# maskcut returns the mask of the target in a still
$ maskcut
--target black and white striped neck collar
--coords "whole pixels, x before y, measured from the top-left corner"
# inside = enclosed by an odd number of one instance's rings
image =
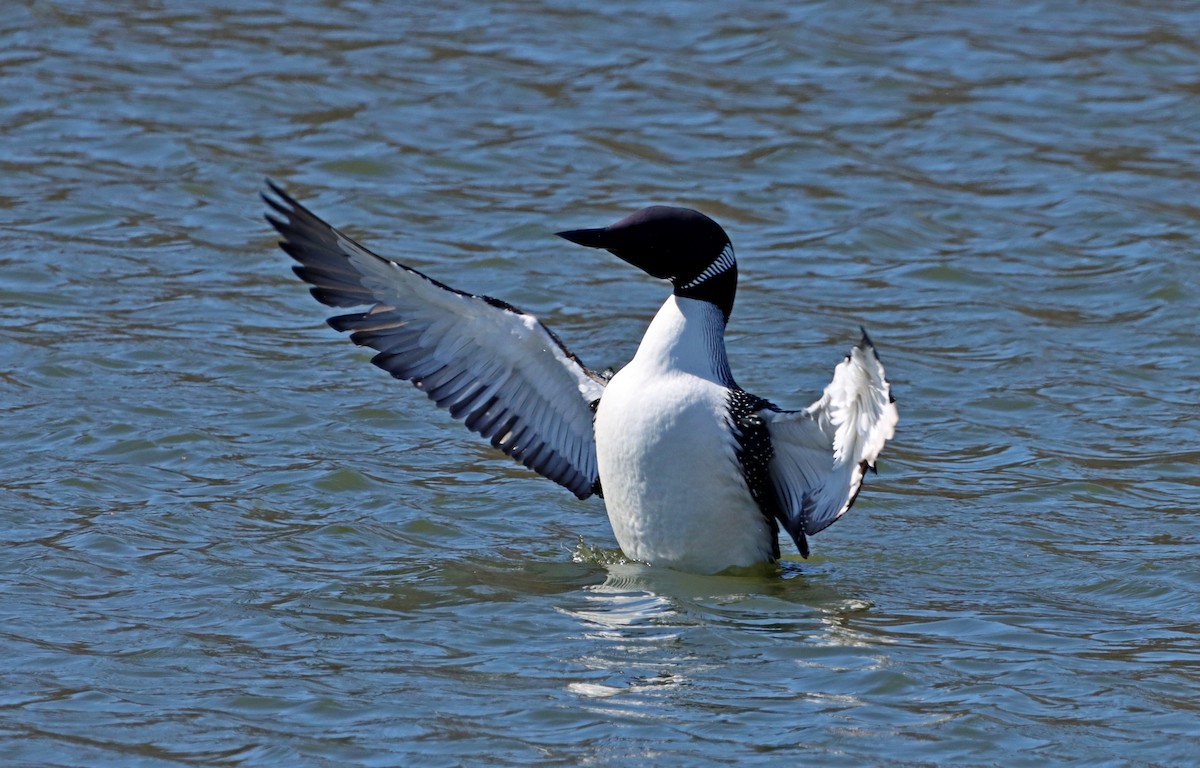
[[[737,266],[732,244],[727,242],[717,258],[695,277],[682,284],[674,285],[674,295],[681,297],[711,302],[721,309],[725,321],[728,322],[732,309],[736,293],[737,281]]]

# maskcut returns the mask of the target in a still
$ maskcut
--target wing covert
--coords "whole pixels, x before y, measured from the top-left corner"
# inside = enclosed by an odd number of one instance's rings
[[[378,351],[372,362],[399,379],[409,380],[440,406],[512,458],[584,498],[592,494],[598,480],[591,405],[603,392],[604,380],[584,366],[539,319],[502,301],[455,290],[409,267],[377,255],[336,230],[268,181],[273,196],[262,195],[275,214],[265,217],[283,237],[280,247],[299,263],[292,270],[310,285],[310,293],[321,303],[338,308],[368,307],[361,311],[333,316],[327,321],[336,331],[349,332],[352,342]]]

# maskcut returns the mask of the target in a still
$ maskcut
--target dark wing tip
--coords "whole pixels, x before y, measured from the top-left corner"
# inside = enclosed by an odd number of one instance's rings
[[[860,330],[862,337],[857,347],[864,351],[870,351],[876,362],[882,365],[882,360],[873,341],[865,329],[860,324]],[[890,402],[895,403],[895,398],[889,392]]]
[[[860,348],[875,350],[875,345],[864,327],[860,325],[859,329],[862,337],[860,343]]]
[[[270,191],[285,202],[289,204],[295,205],[296,201],[278,184],[269,177],[264,177],[264,182]],[[265,199],[266,193],[260,193]]]
[[[299,214],[313,216],[312,212],[304,206],[268,177],[264,180],[269,191],[260,191],[260,196],[274,211],[289,217]]]
[[[279,218],[271,213],[265,213],[263,216],[266,221],[281,235],[286,235],[286,230],[289,224],[283,219]],[[274,201],[267,200],[268,204]]]
[[[298,213],[309,213],[296,200],[289,195],[278,185],[268,178],[264,180],[270,192],[261,190],[258,195],[270,208],[272,212],[264,213],[264,217],[278,232],[286,237],[288,233],[286,229],[290,228]]]

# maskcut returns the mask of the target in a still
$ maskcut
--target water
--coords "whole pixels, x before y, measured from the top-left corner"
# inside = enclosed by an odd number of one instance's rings
[[[7,765],[101,766],[456,765],[1189,765],[1200,755],[1200,576],[1196,558],[1200,189],[1199,11],[1168,2],[765,4],[446,3],[412,8],[365,2],[91,4],[44,0],[0,13],[0,227],[1,506],[0,756]],[[742,287],[730,332],[732,367],[744,386],[794,408],[812,401],[863,324],[878,342],[901,406],[901,428],[856,508],[774,578],[697,578],[611,562],[614,543],[599,501],[582,503],[495,454],[332,332],[274,245],[256,196],[267,174],[358,237],[461,288],[496,295],[538,314],[595,369],[627,360],[665,289],[606,255],[567,247],[548,233],[604,223],[652,201],[700,206],[727,226],[741,257]]]

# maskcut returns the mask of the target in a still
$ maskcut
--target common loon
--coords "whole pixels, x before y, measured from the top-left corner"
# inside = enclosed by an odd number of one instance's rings
[[[838,366],[819,400],[804,410],[787,411],[738,387],[730,371],[723,336],[736,293],[737,267],[731,242],[717,222],[694,210],[660,205],[642,209],[608,227],[560,232],[559,236],[579,245],[606,250],[655,277],[671,281],[673,289],[648,328],[633,359],[609,379],[588,368],[537,318],[501,300],[458,291],[398,262],[378,256],[336,230],[268,180],[268,220],[283,237],[280,247],[300,264],[292,268],[320,303],[338,308],[367,308],[331,317],[328,325],[378,352],[371,362],[419,389],[510,457],[583,498],[602,496],[619,546],[627,557],[653,565],[702,574],[778,561],[780,524],[807,558],[808,537],[828,527],[850,508],[885,442],[892,437],[899,416],[883,368],[866,332]]]

